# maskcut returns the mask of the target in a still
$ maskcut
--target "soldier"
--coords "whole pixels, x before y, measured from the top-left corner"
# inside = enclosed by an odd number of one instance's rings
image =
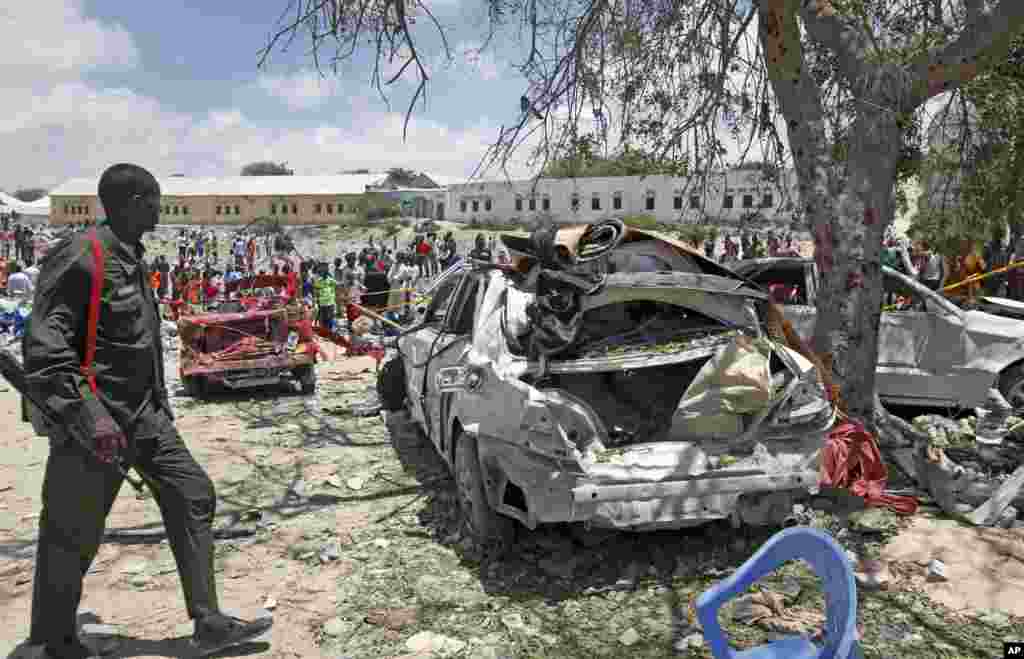
[[[217,597],[212,526],[215,510],[214,484],[190,453],[175,427],[164,381],[160,318],[143,263],[142,235],[154,229],[159,221],[160,187],[150,172],[131,164],[110,166],[99,181],[99,196],[108,214],[107,223],[91,232],[72,234],[55,247],[45,260],[23,346],[27,386],[36,400],[43,401],[60,426],[48,428],[51,446],[44,479],[31,618],[31,643],[45,645],[47,657],[76,658],[95,656],[76,636],[76,613],[82,593],[83,580],[103,538],[104,525],[124,478],[110,465],[121,457],[143,475],[160,509],[182,585],[187,611],[195,626],[192,644],[202,657],[258,637],[269,629],[273,620],[244,621],[221,613]],[[87,312],[96,274],[93,238],[99,242],[105,262],[96,332],[95,369],[83,369],[83,346],[89,342]]]

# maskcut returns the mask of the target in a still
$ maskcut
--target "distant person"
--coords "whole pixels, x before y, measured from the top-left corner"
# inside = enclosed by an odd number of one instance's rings
[[[318,265],[317,277],[314,283],[315,294],[318,307],[318,321],[320,326],[333,332],[335,327],[336,281],[331,275],[326,262]]]
[[[429,249],[427,256],[428,269],[431,277],[438,275],[440,271],[438,255],[439,246],[437,243],[437,237],[435,233],[429,233],[427,237],[427,242]]]
[[[11,297],[22,298],[31,297],[34,291],[34,284],[30,277],[22,270],[21,266],[18,262],[14,262],[9,265],[7,284],[7,294]]]
[[[457,244],[451,231],[450,231],[445,234],[442,245],[442,263],[441,267],[446,270],[454,264],[457,258]]]
[[[476,260],[490,262],[492,261],[492,254],[491,250],[488,246],[486,237],[482,233],[478,233],[475,238],[475,244],[473,249],[469,252],[468,257]]]

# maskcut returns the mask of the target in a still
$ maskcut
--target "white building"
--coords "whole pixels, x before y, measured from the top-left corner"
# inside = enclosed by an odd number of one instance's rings
[[[707,223],[737,225],[742,219],[755,217],[751,224],[788,225],[794,218],[796,199],[796,173],[791,171],[779,176],[780,182],[768,181],[760,170],[734,170],[709,177],[706,184],[697,179],[663,176],[596,177],[592,178],[470,182],[450,185],[448,189],[449,204],[446,219],[464,222],[516,222],[531,223],[546,219],[559,223],[590,222],[606,218],[646,215],[665,223]]]

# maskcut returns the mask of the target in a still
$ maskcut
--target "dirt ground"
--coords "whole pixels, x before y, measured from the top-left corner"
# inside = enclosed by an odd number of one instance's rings
[[[203,402],[186,399],[172,381],[179,428],[199,461],[208,469],[219,490],[218,528],[232,524],[251,535],[218,540],[218,578],[223,606],[244,614],[272,608],[276,625],[267,639],[218,656],[378,658],[382,657],[709,657],[692,611],[696,597],[745,561],[776,529],[732,531],[726,523],[685,531],[644,534],[589,533],[570,525],[521,532],[511,554],[500,560],[483,560],[461,534],[452,481],[431,448],[402,416],[359,416],[358,404],[372,397],[374,362],[368,358],[346,358],[327,349],[328,359],[318,366],[319,393],[311,398],[288,392],[222,396]],[[86,637],[116,657],[186,657],[190,628],[169,548],[161,542],[159,513],[152,499],[139,500],[125,485],[108,520],[108,538],[87,577],[80,619],[115,626]],[[1024,622],[1010,611],[967,609],[928,594],[915,556],[891,556],[892,578],[886,589],[860,591],[860,622],[867,657],[999,657],[1003,640],[1024,640]],[[18,421],[17,395],[0,382],[0,412],[6,432],[0,434],[0,652],[9,657],[36,657],[39,650],[23,646],[28,631],[34,544],[47,443]],[[799,564],[789,564],[767,581],[767,587],[785,593],[786,613],[753,625],[733,606],[722,615],[736,646],[750,647],[795,624],[810,635],[821,625],[822,598],[815,578]],[[882,555],[884,542],[910,523],[900,519],[881,535],[842,524],[828,515],[807,512],[804,522],[827,529],[864,555]],[[955,559],[949,558],[952,590],[958,587]]]

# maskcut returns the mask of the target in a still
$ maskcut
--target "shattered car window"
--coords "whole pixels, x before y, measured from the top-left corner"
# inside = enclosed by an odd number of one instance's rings
[[[770,268],[760,271],[752,276],[752,280],[767,290],[772,297],[774,302],[785,305],[808,305],[804,268],[802,264],[788,267]]]

